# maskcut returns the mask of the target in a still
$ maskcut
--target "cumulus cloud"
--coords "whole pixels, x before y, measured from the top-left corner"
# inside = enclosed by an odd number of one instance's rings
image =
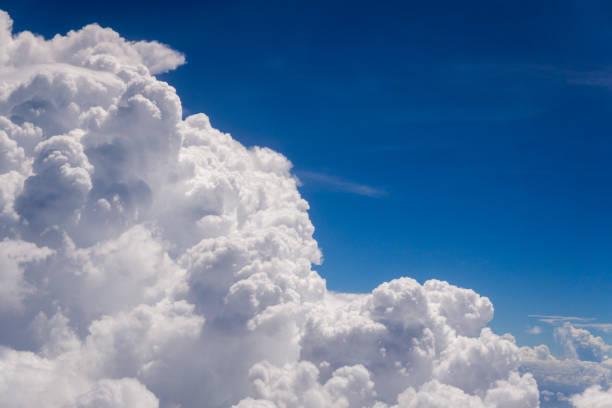
[[[566,323],[555,330],[555,335],[558,341],[562,344],[565,349],[566,353],[572,357],[580,360],[601,362],[612,350],[612,346],[607,345],[600,336],[594,336],[587,330],[573,327],[570,323]]]
[[[6,407],[73,407],[77,408],[312,407],[432,408],[436,407],[537,408],[539,391],[531,374],[519,372],[520,352],[511,337],[496,335],[486,326],[493,316],[492,302],[472,291],[434,280],[421,284],[407,277],[383,283],[369,294],[332,293],[312,266],[322,261],[305,201],[300,197],[289,159],[267,148],[246,148],[228,135],[213,128],[204,113],[184,118],[176,90],[153,75],[184,64],[183,55],[157,42],[129,42],[110,29],[94,25],[46,40],[29,32],[12,33],[10,16],[0,11],[0,381],[0,399]],[[570,335],[576,350],[583,350],[581,336]]]
[[[612,400],[612,388],[608,389],[608,391],[604,391],[600,386],[596,385],[589,388],[583,393],[579,395],[576,395],[571,398],[571,401],[576,408],[604,408],[609,407]]]
[[[546,345],[541,345],[533,347],[520,347],[521,365],[519,371],[531,373],[537,381],[543,402],[542,407],[553,407],[557,408],[568,407],[582,407],[591,405],[577,405],[579,401],[591,401],[590,395],[599,395],[601,388],[608,389],[612,386],[612,360],[607,357],[611,347],[605,343],[601,337],[594,336],[586,330],[573,327],[570,323],[566,322],[561,326],[555,329],[555,338],[564,349],[564,357],[554,356]],[[612,398],[604,392],[599,398],[604,402],[607,397],[607,407],[612,403]],[[580,395],[587,395],[584,399]],[[597,392],[593,391],[598,386]]]

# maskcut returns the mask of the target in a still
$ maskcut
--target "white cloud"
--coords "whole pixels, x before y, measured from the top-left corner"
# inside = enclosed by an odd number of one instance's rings
[[[353,181],[344,180],[335,176],[319,172],[305,171],[300,171],[296,174],[306,183],[311,183],[318,184],[331,189],[331,190],[355,194],[364,196],[375,197],[380,197],[388,194],[385,190],[367,185],[353,182]]]
[[[25,277],[26,267],[34,263],[39,262],[50,256],[54,252],[46,248],[40,248],[31,243],[18,240],[10,240],[6,239],[0,242],[0,313],[14,312],[14,309],[18,309],[22,307],[23,302],[28,295],[32,294],[36,290],[28,282]]]
[[[555,336],[559,342],[565,349],[566,353],[573,358],[585,361],[593,361],[600,362],[612,351],[612,347],[606,344],[601,337],[592,335],[589,331],[573,327],[571,324],[566,322],[564,325],[555,329]]]
[[[547,323],[553,325],[557,325],[562,324],[566,322],[588,322],[596,319],[593,318],[589,318],[573,316],[549,315],[545,315],[534,314],[527,316],[529,317],[538,319],[540,322]]]
[[[78,397],[75,408],[159,408],[159,401],[154,395],[135,379],[123,378],[124,379],[114,380],[105,379],[100,381],[88,392]]]
[[[605,392],[600,386],[596,385],[591,387],[590,387],[582,394],[573,396],[571,399],[572,404],[577,408],[605,408],[610,407],[612,400],[612,387]]]
[[[538,391],[531,374],[519,374],[519,350],[509,336],[498,336],[485,326],[493,318],[492,302],[474,292],[434,280],[421,284],[407,277],[382,284],[368,295],[327,292],[324,279],[311,268],[322,260],[308,215],[308,203],[300,197],[289,160],[268,148],[247,148],[213,127],[203,113],[182,119],[182,107],[173,87],[152,76],[183,64],[184,56],[157,42],[128,42],[112,30],[93,25],[47,40],[27,32],[12,35],[10,17],[0,12],[0,316],[0,398],[7,407],[79,407],[189,408],[194,407],[417,407],[457,406],[496,408],[536,408]],[[343,182],[339,187],[361,194],[377,195],[378,191]]]
[[[538,383],[542,397],[544,407],[571,407],[572,398],[586,392],[592,386],[602,386],[608,389],[612,384],[612,360],[605,357],[610,350],[610,346],[604,343],[602,339],[593,335],[586,330],[574,328],[570,323],[565,322],[563,326],[556,328],[555,335],[556,340],[563,346],[565,353],[564,359],[553,356],[548,347],[544,345],[533,347],[524,347],[520,348],[521,358],[521,364],[520,371],[532,373]],[[612,399],[608,399],[608,405],[612,404]]]
[[[574,323],[573,325],[574,327],[585,328],[589,328],[594,329],[608,333],[612,332],[612,323]]]
[[[542,327],[535,325],[526,330],[527,333],[530,334],[534,335],[538,335],[542,333]]]

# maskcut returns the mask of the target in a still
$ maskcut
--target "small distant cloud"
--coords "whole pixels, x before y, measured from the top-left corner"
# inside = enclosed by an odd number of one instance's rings
[[[458,67],[463,70],[491,72],[520,73],[535,75],[544,78],[560,80],[573,85],[582,85],[607,88],[612,89],[612,69],[607,68],[597,70],[579,70],[571,69],[561,66],[541,64],[500,64],[496,63],[490,64],[463,64]]]
[[[330,175],[324,173],[307,171],[298,171],[297,176],[304,184],[309,183],[315,183],[326,186],[326,187],[336,191],[354,194],[371,197],[381,197],[387,195],[385,190],[367,185],[346,180]]]
[[[565,322],[587,322],[595,320],[594,318],[590,318],[571,316],[552,315],[548,315],[532,314],[533,315],[528,315],[528,317],[537,319],[541,322],[546,323],[553,325],[557,325],[562,324]]]
[[[603,70],[599,71],[586,71],[582,72],[570,71],[566,71],[568,83],[598,87],[612,88],[612,71],[608,70]]]
[[[608,333],[612,332],[612,323],[601,323],[593,322],[597,319],[593,318],[579,317],[574,316],[544,315],[534,314],[527,317],[538,319],[539,322],[548,324],[554,326],[560,326],[566,323],[571,323],[573,327],[582,328],[590,328],[602,331]]]
[[[569,84],[582,85],[597,87],[612,88],[612,70],[608,69],[600,70],[593,70],[579,71],[552,66],[540,65],[530,65],[526,68],[562,78]]]
[[[542,332],[543,331],[541,326],[538,326],[536,325],[532,327],[526,330],[526,331],[528,334],[537,335],[541,334]]]

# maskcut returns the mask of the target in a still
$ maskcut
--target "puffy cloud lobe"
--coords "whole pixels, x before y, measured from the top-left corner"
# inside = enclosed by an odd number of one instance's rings
[[[48,407],[100,408],[107,407],[165,408],[216,407],[427,407],[452,406],[509,408],[537,406],[538,389],[531,376],[517,373],[519,351],[513,342],[485,328],[494,311],[488,298],[434,279],[422,285],[407,277],[382,284],[370,294],[331,293],[312,266],[321,260],[306,202],[299,194],[289,159],[265,147],[246,148],[228,135],[213,128],[204,113],[183,118],[181,103],[173,88],[152,76],[184,63],[184,56],[157,42],[127,42],[114,31],[94,25],[46,40],[29,32],[12,35],[9,15],[0,11],[0,301],[0,363],[0,397],[9,407],[32,408],[44,400]]]
[[[484,404],[480,398],[464,393],[462,390],[452,386],[433,381],[424,385],[418,393],[411,388],[400,394],[398,408],[443,408],[451,406],[459,408],[485,408]]]
[[[487,324],[493,317],[493,307],[488,298],[480,296],[473,291],[468,289],[453,288],[446,282],[435,280],[430,280],[424,285],[428,299],[438,309],[438,313],[446,319],[446,323],[454,329],[459,335],[473,336],[477,336],[481,328]]]
[[[601,386],[596,385],[591,387],[590,387],[581,394],[571,397],[571,403],[577,408],[602,408],[609,407],[612,401],[612,387],[606,391],[602,390]]]
[[[236,407],[266,406],[264,402],[272,402],[271,406],[283,408],[298,407],[325,407],[330,406],[342,408],[370,406],[374,403],[376,394],[367,369],[360,365],[343,367],[335,371],[330,379],[323,385],[318,381],[319,371],[311,362],[302,362],[282,367],[276,367],[266,362],[256,364],[249,372],[249,377],[253,383],[254,391],[258,399],[249,398],[240,402]]]
[[[84,376],[79,375],[74,361],[66,358],[58,359],[47,359],[32,352],[16,350],[0,347],[0,393],[4,404],[7,408],[34,407],[39,406],[42,400],[49,407],[62,407],[70,403],[74,403],[80,394],[87,391],[94,385]]]
[[[516,352],[516,346],[509,341],[496,336],[488,329],[483,329],[479,338],[458,337],[444,350],[441,363],[435,370],[436,378],[443,380],[446,383],[457,386],[462,389],[471,393],[482,392],[490,387],[494,382],[505,378],[508,372],[518,368],[519,358]]]
[[[35,231],[42,231],[46,228],[58,224],[65,224],[75,222],[79,210],[85,202],[92,185],[90,174],[92,167],[89,163],[78,140],[80,133],[74,131],[72,135],[54,136],[38,144],[34,152],[35,158],[32,169],[36,174],[26,179],[22,193],[16,201],[15,208],[17,212],[26,223]]]
[[[89,391],[85,394],[80,396],[77,400],[75,408],[159,408],[159,402],[155,395],[135,379],[125,378],[124,379],[116,380],[105,379],[100,381]]]
[[[485,404],[491,407],[504,408],[509,408],[521,406],[524,407],[537,407],[539,404],[539,393],[537,390],[535,379],[529,374],[522,376],[516,373],[512,373],[507,380],[498,380],[493,387],[486,391],[486,395],[484,400]]]
[[[508,380],[497,381],[494,386],[488,390],[483,398],[466,393],[462,389],[441,383],[436,380],[431,381],[422,386],[418,392],[410,388],[399,395],[397,408],[443,408],[451,406],[461,408],[490,408],[495,407],[499,408],[522,407],[537,407],[539,398],[534,378],[528,375],[524,376],[513,373]]]
[[[78,32],[70,31],[66,36],[56,35],[50,42],[29,32],[24,32],[12,37],[12,20],[6,12],[1,11],[0,20],[0,44],[3,51],[0,55],[0,63],[5,66],[14,67],[27,67],[33,64],[62,63],[90,68],[98,70],[113,70],[120,69],[122,65],[143,65],[153,74],[159,73],[174,69],[186,62],[184,56],[164,45],[157,42],[128,42],[111,29],[101,27],[96,24],[88,25]]]

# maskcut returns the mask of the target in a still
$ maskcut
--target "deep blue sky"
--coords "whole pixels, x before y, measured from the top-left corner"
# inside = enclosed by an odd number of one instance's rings
[[[552,314],[592,317],[601,322],[611,322],[612,260],[612,139],[612,3],[601,1],[509,1],[331,2],[145,2],[128,5],[117,2],[38,2],[23,0],[0,4],[15,19],[15,32],[27,29],[48,37],[94,22],[113,28],[130,40],[155,39],[185,53],[189,64],[162,77],[178,89],[186,113],[206,112],[214,125],[247,145],[266,145],[287,155],[304,184],[301,190],[311,206],[311,217],[326,261],[318,269],[333,290],[368,291],[383,281],[406,274],[421,281],[431,278],[443,279],[490,297],[496,306],[495,331],[511,331],[524,345],[550,341],[549,328],[540,336],[525,335],[525,328],[537,322],[528,314]]]

